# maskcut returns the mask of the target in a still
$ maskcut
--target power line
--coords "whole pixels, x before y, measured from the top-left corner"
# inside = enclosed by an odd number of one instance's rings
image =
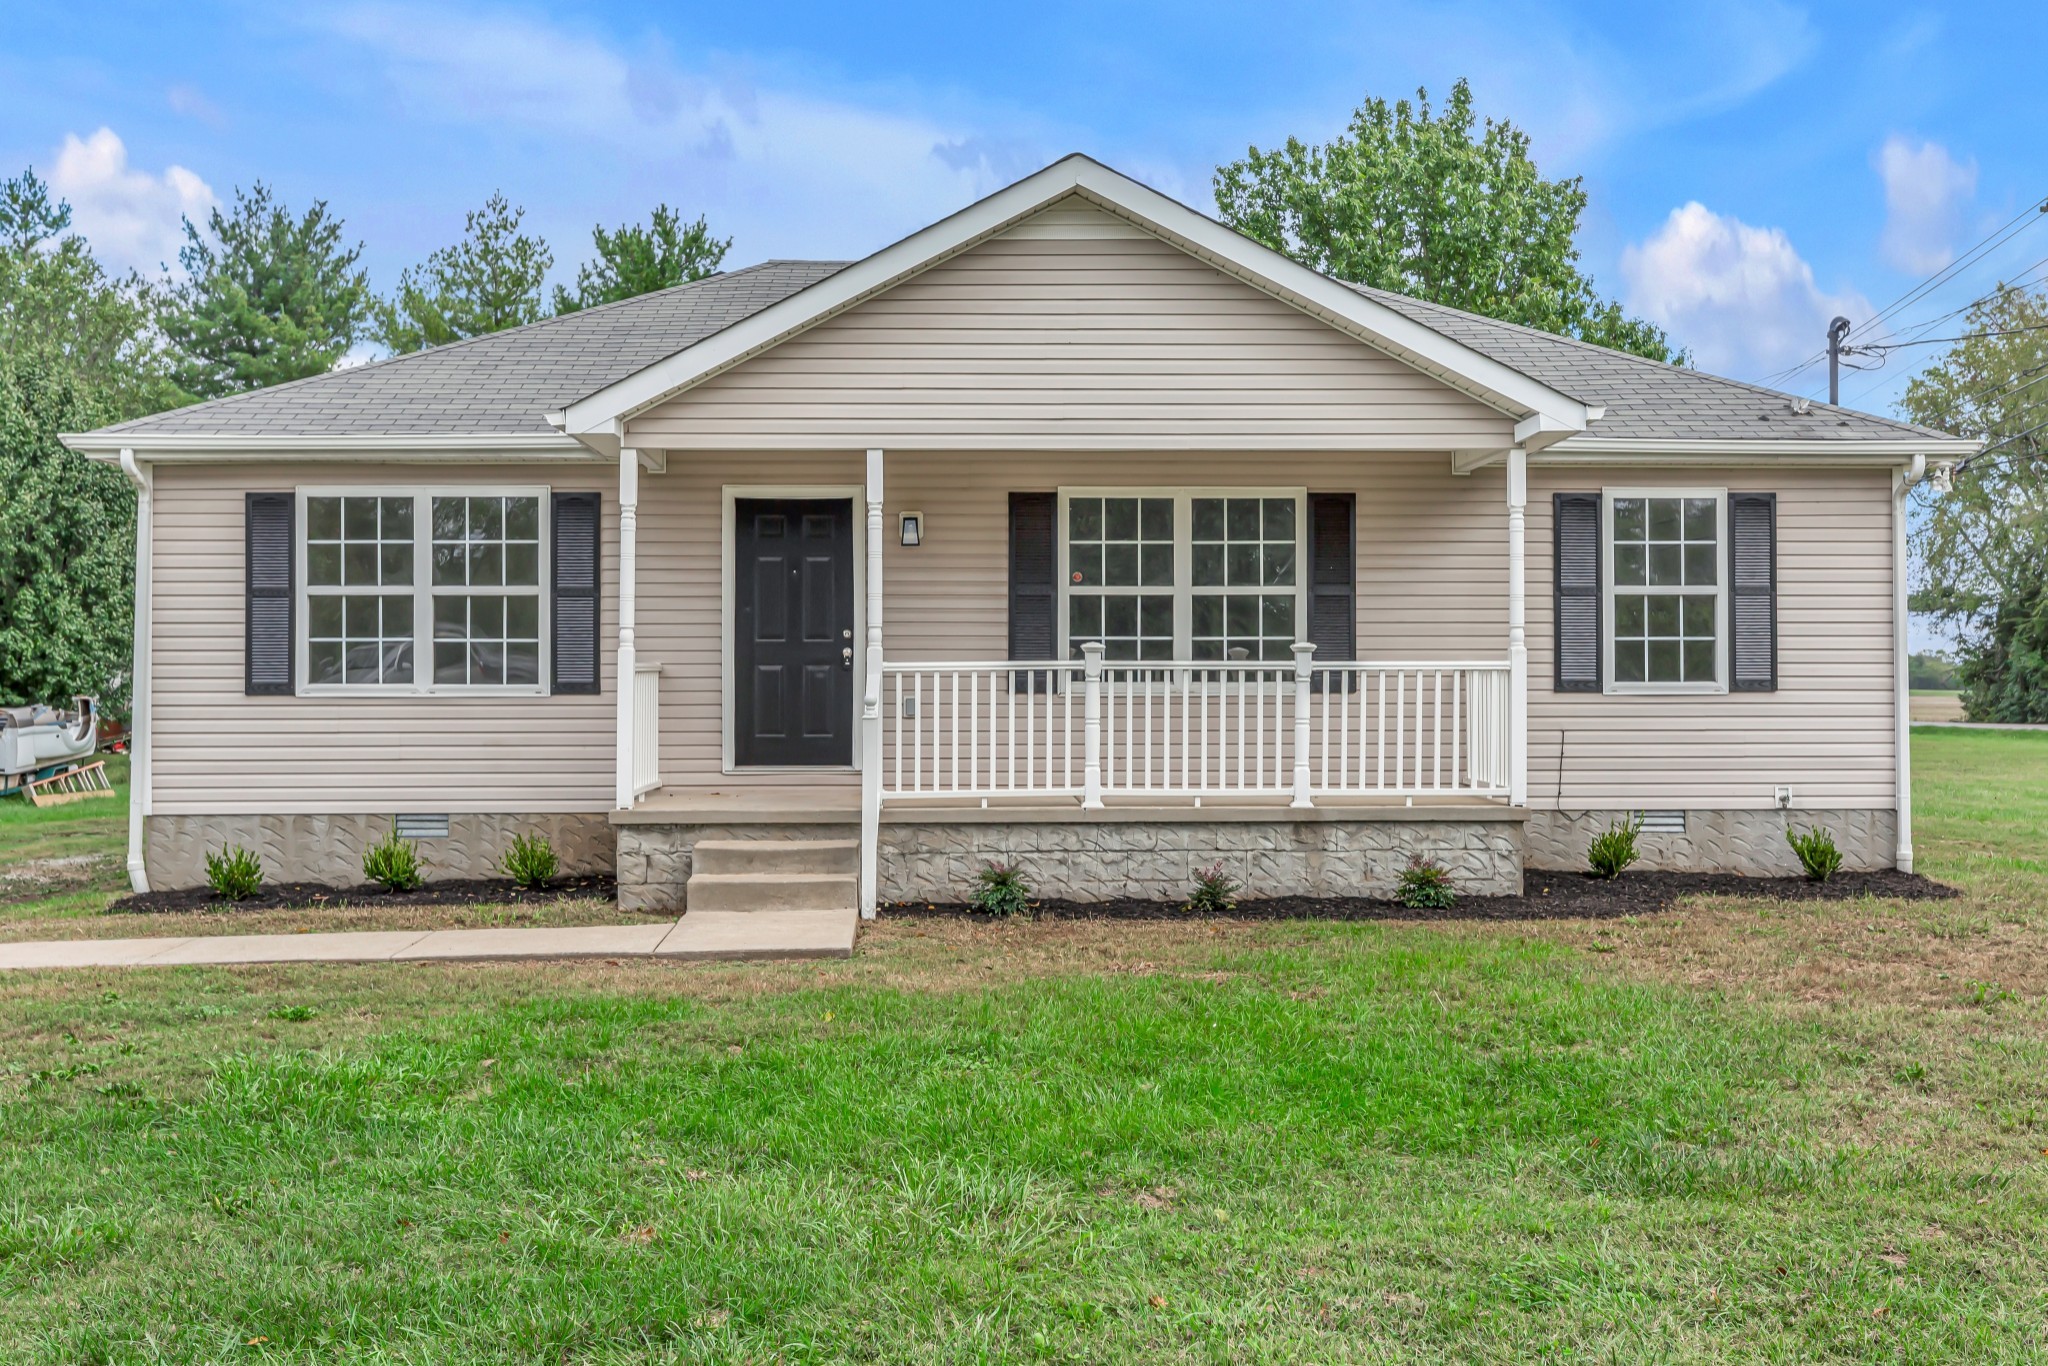
[[[1978,262],[1987,254],[2009,241],[2048,213],[2048,199],[2037,199],[2019,214],[1996,229],[1962,255],[1899,297],[1864,323],[1851,328],[1849,336],[1874,328],[1902,308],[1955,277],[1960,271]],[[1768,386],[1787,382],[1827,357],[1827,351],[1823,349],[1795,365],[1767,377],[1763,382]]]

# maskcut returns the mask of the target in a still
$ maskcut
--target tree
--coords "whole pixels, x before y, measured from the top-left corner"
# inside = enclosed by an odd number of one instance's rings
[[[363,246],[344,246],[342,222],[319,200],[301,217],[274,202],[271,189],[259,181],[247,195],[237,190],[232,213],[212,210],[205,234],[187,218],[179,258],[187,279],[171,291],[161,323],[169,341],[182,354],[174,370],[180,387],[193,397],[211,398],[326,372],[365,331],[373,298],[366,273],[357,265]]]
[[[1440,113],[1419,90],[1416,103],[1369,98],[1355,111],[1346,134],[1315,148],[1293,138],[1272,151],[1249,148],[1245,158],[1219,168],[1213,185],[1220,216],[1239,231],[1325,274],[1665,361],[1685,362],[1660,328],[1600,299],[1579,267],[1575,239],[1586,198],[1581,179],[1543,180],[1530,156],[1528,136],[1509,122],[1486,119],[1477,139],[1470,85],[1460,79]]]
[[[685,226],[676,212],[664,204],[654,209],[650,226],[626,225],[608,233],[600,224],[592,230],[598,258],[579,267],[575,293],[557,285],[554,292],[554,312],[563,314],[704,278],[717,271],[733,239],[714,240],[703,216]]]
[[[543,281],[554,260],[544,241],[519,231],[525,210],[512,207],[501,193],[494,193],[483,208],[466,215],[464,240],[434,252],[423,266],[402,272],[395,296],[378,307],[379,339],[395,353],[407,353],[536,321],[543,316]]]
[[[1923,425],[1988,442],[1984,453],[1964,462],[1946,495],[1919,494],[1913,533],[1919,581],[1912,599],[1913,610],[1929,613],[1958,638],[1963,706],[1973,721],[2048,722],[2048,291],[2001,286],[1970,308],[1962,339],[1909,385],[1901,406],[1906,415]]]
[[[0,184],[0,704],[58,700],[78,692],[97,694],[113,713],[125,711],[132,622],[134,498],[120,470],[87,461],[58,443],[59,432],[85,430],[160,409],[176,400],[151,320],[157,302],[140,278],[109,279],[82,239],[69,232],[70,212],[31,171]]]

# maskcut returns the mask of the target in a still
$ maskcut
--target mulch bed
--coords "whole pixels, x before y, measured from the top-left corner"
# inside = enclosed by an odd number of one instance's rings
[[[1695,895],[1800,901],[1840,901],[1865,897],[1905,900],[1945,899],[1958,895],[1957,889],[1917,874],[1885,871],[1838,874],[1823,884],[1796,877],[1770,878],[1715,873],[1629,872],[1609,881],[1578,873],[1527,872],[1523,896],[1464,896],[1448,910],[1414,909],[1383,899],[1290,897],[1241,900],[1227,918],[1241,920],[1313,919],[1343,921],[1523,921],[1569,919],[1609,919],[1664,911],[1682,898]],[[1127,899],[1093,903],[1049,899],[1034,901],[1032,915],[1047,919],[1108,920],[1192,919],[1178,902]],[[882,911],[888,916],[1000,920],[963,903],[919,903],[888,904]]]
[[[504,878],[431,881],[419,889],[393,893],[373,883],[347,888],[308,882],[264,884],[254,896],[238,901],[220,901],[207,886],[130,895],[111,904],[107,913],[178,913],[332,908],[345,905],[356,906],[426,907],[477,904],[507,905],[543,904],[572,899],[616,900],[616,880],[609,874],[557,878],[539,890],[528,890]]]

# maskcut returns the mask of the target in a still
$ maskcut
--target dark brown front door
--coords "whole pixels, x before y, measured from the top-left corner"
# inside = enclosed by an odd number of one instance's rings
[[[854,619],[852,505],[849,499],[736,499],[735,504],[735,761],[740,766],[850,766],[852,749]]]

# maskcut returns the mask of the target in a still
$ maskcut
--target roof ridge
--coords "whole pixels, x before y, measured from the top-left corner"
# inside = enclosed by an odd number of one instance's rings
[[[1918,433],[1946,437],[1950,435],[1900,419],[1842,405],[1820,402],[1763,385],[1686,366],[1678,365],[1561,334],[1373,286],[1347,281],[1338,281],[1353,290],[1371,296],[1395,298],[1423,309],[1472,319],[1488,326],[1511,330],[1553,345],[1565,345],[1600,355],[1603,359],[1618,360],[1651,367],[1689,381],[1736,387],[1753,393],[1811,404],[1813,413],[1829,412],[1886,423]]]
[[[483,342],[496,340],[549,325],[652,301],[719,281],[730,281],[772,266],[799,264],[844,266],[845,262],[805,261],[794,258],[775,258],[731,271],[719,271],[697,279],[567,313],[559,313],[527,323],[350,366],[331,368],[320,373],[213,398],[156,413],[142,415],[104,429],[112,432],[152,420],[169,412],[188,414],[230,404],[259,394],[269,395],[346,376],[352,376],[432,355],[443,355]]]

